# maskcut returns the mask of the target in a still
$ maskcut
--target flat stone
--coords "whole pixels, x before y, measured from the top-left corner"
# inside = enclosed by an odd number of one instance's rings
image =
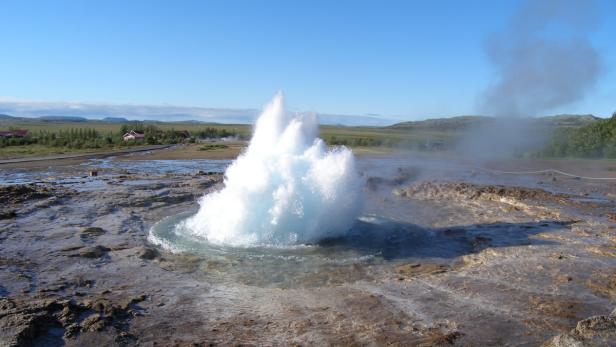
[[[97,246],[85,248],[79,253],[81,257],[90,258],[99,258],[107,254],[110,250],[110,249],[104,246],[98,245]]]
[[[139,258],[144,259],[151,260],[156,258],[159,257],[159,253],[156,249],[148,247],[142,247],[138,252],[138,254]]]

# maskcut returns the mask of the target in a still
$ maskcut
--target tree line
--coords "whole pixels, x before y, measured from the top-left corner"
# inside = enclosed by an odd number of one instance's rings
[[[188,138],[180,131],[173,129],[162,129],[154,125],[139,123],[123,124],[119,131],[100,131],[93,128],[75,128],[51,130],[42,130],[31,132],[25,137],[0,138],[0,148],[11,146],[19,146],[35,144],[53,147],[62,147],[74,149],[91,149],[124,146],[131,146],[141,144],[172,144],[186,142],[194,142],[198,139],[216,139],[232,137],[239,139],[247,139],[244,135],[235,131],[222,128],[210,127],[205,127],[193,130]],[[546,145],[532,156],[539,157],[573,157],[596,158],[616,158],[616,111],[611,118],[599,120],[585,126],[574,128],[561,128],[556,130]],[[432,151],[453,149],[451,141],[432,139],[399,139],[395,138],[336,136],[332,135],[324,138],[328,145],[343,145],[353,147],[390,147]],[[123,135],[131,130],[144,134],[144,139],[138,140],[124,141]]]
[[[51,147],[63,147],[73,149],[91,149],[122,146],[131,146],[141,144],[173,144],[185,142],[194,142],[198,139],[217,139],[227,137],[242,138],[238,133],[229,130],[210,127],[201,128],[186,136],[184,132],[173,129],[162,129],[153,125],[138,123],[121,125],[120,131],[99,131],[93,128],[75,128],[52,130],[42,130],[31,132],[25,137],[0,138],[0,148],[11,146],[19,146],[36,144]],[[144,138],[140,140],[133,140],[125,141],[123,135],[132,130],[144,134]]]
[[[388,138],[355,136],[351,137],[338,137],[334,135],[323,138],[328,145],[335,146],[360,147],[381,147],[407,149],[425,151],[435,151],[453,149],[453,142],[437,139],[421,139],[423,138],[411,139]]]
[[[598,120],[590,124],[577,128],[570,128],[560,129],[555,132],[544,149],[539,152],[539,156],[554,157],[573,157],[596,158],[616,158],[616,111],[611,118],[607,119]]]

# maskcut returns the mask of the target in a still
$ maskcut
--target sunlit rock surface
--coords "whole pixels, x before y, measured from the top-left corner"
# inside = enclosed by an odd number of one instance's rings
[[[94,161],[70,167],[21,170],[12,169],[0,171],[0,180],[39,181],[41,196],[11,194],[33,189],[18,187],[3,190],[15,215],[0,220],[0,345],[147,345],[163,341],[168,344],[347,345],[537,345],[559,341],[608,341],[612,336],[598,317],[608,317],[616,305],[616,229],[611,215],[615,208],[616,186],[606,181],[588,181],[545,175],[525,176],[497,175],[477,170],[474,166],[448,157],[406,156],[402,157],[359,157],[356,163],[364,184],[364,212],[346,233],[300,247],[283,248],[214,246],[194,249],[191,238],[181,239],[176,253],[151,245],[147,239],[153,226],[167,242],[172,236],[162,224],[191,216],[199,210],[198,198],[223,187],[221,174],[230,162],[200,162],[218,174],[204,175],[169,161],[175,173],[164,171],[161,162],[114,166],[116,161]],[[561,162],[577,170],[585,163]],[[98,177],[84,177],[93,168],[99,171]],[[614,164],[606,163],[607,175]]]

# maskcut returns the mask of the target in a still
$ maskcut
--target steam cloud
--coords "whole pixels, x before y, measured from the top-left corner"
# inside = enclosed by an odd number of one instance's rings
[[[570,104],[581,99],[595,83],[599,75],[601,66],[600,57],[589,41],[588,36],[596,23],[594,2],[589,0],[544,0],[528,2],[521,12],[515,15],[504,32],[492,38],[487,45],[487,52],[496,69],[498,77],[494,85],[489,88],[481,105],[481,111],[485,114],[496,116],[519,117],[535,116],[558,107]]]
[[[524,156],[543,147],[550,137],[551,128],[538,126],[530,117],[544,116],[546,112],[571,104],[583,98],[599,77],[601,66],[600,56],[590,43],[588,36],[596,24],[595,7],[591,0],[539,0],[527,2],[520,12],[515,14],[502,32],[487,41],[486,52],[495,69],[496,75],[495,82],[483,93],[479,106],[481,113],[495,118],[479,126],[461,140],[460,149],[468,155],[479,160]]]
[[[261,245],[286,245],[313,242],[325,237],[338,236],[348,230],[360,212],[362,198],[361,181],[355,167],[354,155],[346,148],[342,147],[330,151],[325,143],[317,137],[317,121],[314,115],[290,115],[285,112],[283,97],[279,92],[265,109],[257,121],[253,137],[247,149],[225,172],[225,187],[220,191],[204,196],[200,201],[200,209],[196,215],[186,221],[186,227],[194,234],[205,238],[212,243],[238,246]]]

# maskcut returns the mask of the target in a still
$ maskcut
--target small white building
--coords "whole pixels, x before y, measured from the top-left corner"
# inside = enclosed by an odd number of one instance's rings
[[[123,135],[123,139],[124,141],[137,140],[141,140],[145,137],[143,133],[140,133],[134,130],[131,130]]]

